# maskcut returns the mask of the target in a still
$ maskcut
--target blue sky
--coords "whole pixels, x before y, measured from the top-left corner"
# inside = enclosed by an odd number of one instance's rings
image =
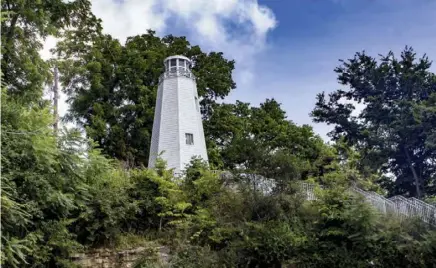
[[[156,30],[159,35],[169,34],[186,36],[191,43],[200,45],[205,51],[223,51],[226,57],[237,60],[234,78],[238,87],[225,99],[225,103],[239,100],[257,105],[267,98],[276,98],[288,114],[288,118],[299,124],[311,124],[316,132],[325,138],[331,127],[321,124],[313,124],[309,114],[314,106],[316,94],[324,91],[329,92],[339,88],[334,71],[339,59],[351,58],[355,52],[364,50],[374,56],[387,53],[390,49],[398,54],[407,44],[414,47],[418,54],[427,53],[430,58],[436,60],[436,0],[92,0],[92,10],[103,22],[104,31],[123,41],[129,36],[144,33],[148,29]],[[48,39],[45,51],[56,42]],[[64,104],[61,108],[61,114],[66,112],[68,105]]]
[[[346,1],[310,0],[302,1],[265,0],[258,2],[269,7],[274,12],[278,23],[268,36],[267,48],[257,56],[255,73],[261,74],[254,78],[250,84],[238,89],[230,96],[229,100],[239,99],[257,104],[266,98],[276,98],[287,112],[288,118],[299,124],[312,124],[316,132],[325,137],[330,128],[325,125],[312,123],[308,114],[314,106],[316,94],[323,91],[329,92],[339,88],[333,70],[339,64],[337,60],[351,58],[355,52],[364,50],[374,56],[386,53],[390,50],[398,53],[407,45],[414,47],[419,56],[425,53],[432,59],[436,60],[436,1],[419,0],[409,1],[393,0],[389,1],[377,0],[350,0]]]

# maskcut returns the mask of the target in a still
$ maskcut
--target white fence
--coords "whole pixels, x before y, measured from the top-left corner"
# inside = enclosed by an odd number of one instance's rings
[[[385,214],[394,215],[400,219],[411,218],[413,217],[418,218],[427,223],[436,226],[436,207],[415,198],[406,198],[402,196],[395,196],[390,198],[386,198],[383,196],[374,192],[369,192],[353,186],[350,190],[363,196],[365,200],[381,212]],[[306,196],[306,200],[315,200],[316,198],[314,191],[315,185],[307,183],[301,183],[301,187]]]

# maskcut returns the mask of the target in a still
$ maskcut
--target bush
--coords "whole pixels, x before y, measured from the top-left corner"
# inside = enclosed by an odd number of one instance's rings
[[[200,221],[197,215],[192,215],[188,231],[191,235],[201,233],[201,235],[191,236],[183,242],[190,245],[183,252],[187,263],[195,263],[192,259],[202,259],[198,252],[210,251],[210,265],[225,267],[281,267],[286,264],[298,267],[431,267],[435,250],[434,232],[429,232],[428,227],[414,225],[408,226],[404,221],[400,224],[398,220],[392,219],[389,223],[383,216],[379,215],[360,198],[346,191],[346,185],[341,183],[335,184],[330,177],[330,185],[337,186],[318,191],[319,200],[306,203],[298,193],[277,193],[270,195],[264,195],[239,185],[239,193],[222,189],[206,202],[202,203],[202,217]],[[212,223],[205,228],[204,222]]]
[[[86,188],[82,194],[83,198],[79,212],[71,227],[74,233],[76,233],[79,241],[83,244],[89,244],[94,246],[98,246],[106,244],[113,244],[114,240],[119,233],[122,226],[136,219],[136,214],[138,210],[138,205],[136,201],[129,196],[129,192],[134,186],[128,174],[115,166],[115,164],[105,158],[96,151],[89,152],[88,161],[84,172],[85,176]]]
[[[178,249],[176,253],[173,256],[170,261],[170,267],[179,268],[189,268],[208,267],[212,268],[217,267],[221,267],[219,258],[217,253],[213,251],[206,247],[202,247],[189,245],[185,245]]]

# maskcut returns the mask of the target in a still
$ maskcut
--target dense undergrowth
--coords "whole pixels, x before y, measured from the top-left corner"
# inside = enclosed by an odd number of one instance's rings
[[[205,164],[198,160],[193,160],[183,179],[175,180],[162,160],[155,170],[141,168],[125,170],[116,162],[105,157],[97,150],[89,143],[76,134],[68,133],[54,137],[49,126],[51,118],[48,110],[35,107],[27,107],[12,99],[3,90],[2,102],[2,157],[2,266],[7,267],[74,267],[68,257],[73,253],[96,247],[132,247],[152,243],[169,246],[172,250],[171,267],[283,267],[288,264],[292,267],[432,267],[436,262],[436,235],[420,222],[401,223],[377,214],[358,197],[346,192],[349,182],[346,172],[340,165],[319,177],[318,181],[335,186],[320,191],[318,201],[306,202],[292,180],[267,195],[253,187],[253,182],[236,175],[226,179],[211,172]],[[152,261],[148,260],[137,267],[150,267]]]

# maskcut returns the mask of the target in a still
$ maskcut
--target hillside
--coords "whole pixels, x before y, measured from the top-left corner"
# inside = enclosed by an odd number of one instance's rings
[[[233,77],[236,62],[220,52],[203,50],[182,36],[161,36],[150,30],[129,38],[123,43],[103,31],[101,22],[91,11],[91,1],[27,1],[11,0],[2,4],[1,117],[1,266],[6,267],[77,267],[76,257],[92,252],[133,252],[140,247],[148,253],[134,267],[354,267],[436,267],[436,233],[432,225],[413,218],[404,219],[391,214],[380,213],[360,195],[348,190],[353,187],[378,194],[379,199],[401,195],[417,202],[434,202],[436,193],[436,75],[430,71],[431,61],[426,57],[418,57],[412,48],[406,47],[399,56],[389,52],[377,58],[361,51],[335,68],[339,83],[346,88],[318,95],[311,115],[315,123],[326,123],[334,126],[328,144],[307,125],[299,125],[289,119],[279,99],[267,98],[259,106],[244,102],[224,103],[220,101],[237,87]],[[182,177],[176,177],[160,158],[154,169],[147,169],[158,80],[163,70],[162,59],[175,54],[184,55],[193,61],[203,120],[209,163],[193,158]],[[59,87],[69,100],[69,110],[62,122],[74,123],[77,129],[53,127],[58,124],[55,104],[44,98],[44,92],[53,85],[53,72],[55,66],[59,71]],[[42,38],[55,35],[59,40],[55,49],[56,59],[41,59]],[[250,173],[273,180],[274,187],[267,193]],[[307,192],[301,190],[301,182],[313,185],[315,198],[307,198]],[[161,248],[167,264],[160,264],[158,258],[150,252]],[[360,110],[355,107],[357,102],[365,106]]]

